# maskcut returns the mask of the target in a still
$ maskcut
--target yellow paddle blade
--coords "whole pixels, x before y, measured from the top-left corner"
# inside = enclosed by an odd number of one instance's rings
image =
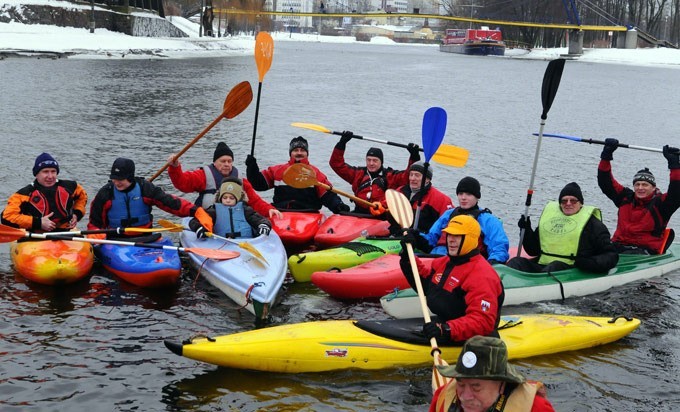
[[[308,123],[295,122],[290,124],[292,125],[290,126],[313,130],[325,133],[332,133],[332,131],[320,125]]]
[[[441,144],[437,151],[436,151],[431,159],[438,163],[454,167],[461,167],[465,166],[469,157],[469,151],[463,148],[447,144]]]
[[[251,244],[247,242],[240,242],[239,241],[238,246],[244,250],[248,251],[251,254],[256,258],[268,266],[268,262],[258,249],[257,249]]]
[[[165,219],[161,219],[156,222],[160,225],[160,226],[171,232],[181,232],[185,229],[184,228],[181,224],[177,224]],[[158,229],[154,229],[153,231],[158,231]]]
[[[431,384],[433,393],[439,388],[447,384],[453,378],[449,378],[442,375],[437,368],[437,366],[449,366],[447,362],[441,358],[440,352],[436,351],[434,353],[434,361],[432,369],[432,379]]]

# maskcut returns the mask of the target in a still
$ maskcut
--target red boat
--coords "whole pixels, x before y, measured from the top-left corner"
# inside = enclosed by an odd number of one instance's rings
[[[368,215],[356,215],[334,214],[329,217],[322,223],[314,237],[314,242],[319,249],[323,249],[332,247],[347,243],[360,237],[375,236],[385,236],[389,235],[389,221],[374,218]]]
[[[276,231],[287,250],[301,250],[311,245],[318,230],[325,217],[321,212],[282,211],[283,218],[272,218],[273,229]]]
[[[487,26],[480,29],[447,29],[444,38],[440,47],[440,51],[444,52],[455,53],[470,55],[493,55],[504,56],[506,45],[502,40],[502,35],[500,30],[490,30]]]

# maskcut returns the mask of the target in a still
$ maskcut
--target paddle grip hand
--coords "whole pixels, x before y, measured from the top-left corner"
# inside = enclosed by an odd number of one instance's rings
[[[387,210],[381,203],[376,201],[377,202],[372,202],[372,206],[369,210],[372,216],[379,216],[385,213]]]
[[[407,144],[407,149],[410,155],[409,161],[416,162],[421,159],[420,154],[420,149],[419,145],[412,143]]]
[[[666,144],[663,148],[663,156],[667,159],[668,163],[668,169],[680,169],[680,149],[672,147]]]
[[[429,339],[435,338],[438,343],[448,343],[452,342],[451,335],[451,331],[449,325],[446,323],[429,322],[424,324],[422,330],[424,335]]]
[[[605,145],[602,151],[600,159],[609,161],[613,160],[613,153],[618,147],[619,143],[618,139],[612,138],[606,138],[605,141]]]
[[[201,226],[195,231],[197,240],[198,239],[203,239],[207,237],[207,233],[208,231],[205,227]]]
[[[519,228],[527,231],[531,231],[532,230],[530,217],[522,215],[519,220],[518,222],[518,226]]]
[[[346,145],[354,136],[352,132],[350,131],[343,131],[341,135],[340,141],[336,144],[336,148],[341,150],[345,150],[346,146]]]
[[[262,235],[268,236],[271,230],[271,228],[265,224],[260,224],[258,227],[258,232],[261,236]]]

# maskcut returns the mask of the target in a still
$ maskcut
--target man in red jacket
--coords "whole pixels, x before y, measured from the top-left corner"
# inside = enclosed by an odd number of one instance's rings
[[[656,186],[656,179],[650,170],[646,168],[637,172],[633,178],[633,189],[623,186],[613,177],[611,165],[613,154],[619,144],[617,139],[607,138],[605,142],[605,146],[601,154],[601,160],[598,167],[598,184],[602,191],[618,208],[618,218],[617,227],[612,240],[619,253],[642,254],[659,254],[673,241],[673,231],[665,232],[672,215],[680,206],[680,151],[676,148],[665,145],[663,149],[663,155],[667,159],[670,172],[670,180],[667,192],[663,193]]]
[[[501,339],[489,337],[475,336],[466,341],[454,366],[438,366],[438,370],[443,376],[455,378],[436,390],[429,411],[434,412],[462,411],[467,412],[506,411],[554,412],[554,409],[546,397],[545,390],[541,382],[527,381],[508,361],[508,354],[506,345]]]

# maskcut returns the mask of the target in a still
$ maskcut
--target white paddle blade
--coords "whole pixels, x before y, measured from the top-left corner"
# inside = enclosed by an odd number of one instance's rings
[[[413,222],[413,211],[412,206],[409,201],[405,196],[405,195],[398,191],[393,189],[388,189],[386,192],[386,200],[389,211],[395,220],[400,226],[402,228],[409,228]]]

